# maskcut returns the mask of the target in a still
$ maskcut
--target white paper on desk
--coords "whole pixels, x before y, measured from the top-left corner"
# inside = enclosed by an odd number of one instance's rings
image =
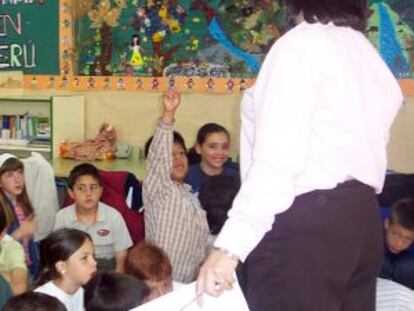
[[[216,311],[220,310],[249,311],[246,301],[242,293],[237,280],[232,290],[226,291],[219,297],[212,297],[207,295],[203,295],[203,306],[199,307],[196,301],[193,302],[186,307],[183,311]],[[196,297],[195,282],[190,284],[182,286],[170,293],[145,304],[139,307],[129,310],[132,311],[179,311],[186,305]]]

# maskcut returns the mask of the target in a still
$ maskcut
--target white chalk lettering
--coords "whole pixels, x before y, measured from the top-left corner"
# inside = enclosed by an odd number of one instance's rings
[[[28,52],[28,47],[27,45],[23,45],[23,50],[24,58],[23,56],[24,62],[24,67],[27,68],[32,68],[36,67],[35,56],[36,55],[35,50],[35,44],[31,44],[29,45],[31,48],[31,64],[29,64],[28,59],[29,61]]]
[[[13,43],[15,44],[4,45],[0,45],[0,68],[7,68],[11,67],[16,68],[32,68],[36,67],[36,48],[34,43],[24,44],[19,44]]]
[[[0,68],[6,68],[10,67],[9,60],[8,62],[8,58],[4,53],[3,54],[1,50],[8,50],[9,48],[9,46],[7,45],[0,45]]]
[[[34,0],[0,0],[0,4],[3,5],[9,5],[26,4],[32,4],[36,1]]]
[[[9,15],[0,15],[0,37],[3,36],[8,36],[8,29],[9,29],[8,25],[9,25],[13,28],[15,33],[19,35],[23,34],[22,33],[22,30],[21,13],[17,13],[16,16],[15,20]]]
[[[17,44],[11,44],[10,49],[10,63],[11,67],[22,67],[22,65],[20,61],[19,60],[20,56],[22,56],[23,52],[23,50],[21,46]]]

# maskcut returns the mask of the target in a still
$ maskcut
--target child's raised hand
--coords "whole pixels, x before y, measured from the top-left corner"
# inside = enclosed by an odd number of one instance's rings
[[[164,93],[163,100],[164,111],[163,114],[163,121],[169,123],[173,122],[175,112],[180,102],[180,95],[177,89],[173,88]]]
[[[180,95],[177,89],[176,88],[172,88],[165,92],[164,95],[163,99],[164,109],[166,111],[175,111],[177,108],[180,102]]]

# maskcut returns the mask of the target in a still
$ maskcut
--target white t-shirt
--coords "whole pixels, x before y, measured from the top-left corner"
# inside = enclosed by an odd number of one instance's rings
[[[84,291],[81,286],[73,295],[69,295],[59,288],[51,281],[35,289],[35,292],[40,292],[52,296],[56,298],[64,304],[68,311],[84,311]]]

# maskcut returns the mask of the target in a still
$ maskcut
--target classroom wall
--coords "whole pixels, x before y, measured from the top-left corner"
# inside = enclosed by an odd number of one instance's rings
[[[406,99],[404,104],[401,108],[392,126],[390,139],[388,147],[388,168],[398,172],[409,173],[414,173],[414,96]]]
[[[112,92],[108,91],[100,92],[71,93],[49,89],[46,94],[44,90],[37,91],[25,91],[26,95],[52,95],[73,94],[85,96],[85,137],[90,138],[95,136],[98,131],[100,124],[104,121],[111,123],[117,130],[119,140],[143,148],[146,140],[153,134],[156,120],[160,116],[162,106],[161,99],[162,93],[126,92],[128,91]],[[182,95],[182,103],[177,113],[176,120],[176,129],[182,133],[189,148],[194,142],[197,130],[203,124],[207,122],[216,122],[222,124],[230,131],[232,140],[231,155],[236,159],[238,154],[240,121],[239,114],[240,94],[225,94],[187,93]],[[414,173],[414,97],[408,97],[399,112],[392,127],[388,149],[388,168],[401,173]]]
[[[72,92],[53,89],[45,90],[25,90],[12,94],[7,90],[0,90],[0,96],[17,96],[32,97],[62,95],[81,95],[85,97],[85,138],[91,138],[96,136],[103,121],[115,126],[119,141],[123,141],[142,148],[149,137],[154,133],[156,121],[160,116],[162,111],[162,93],[155,93],[120,91],[104,91]],[[221,124],[229,130],[232,142],[231,149],[231,154],[235,159],[238,155],[240,119],[239,114],[240,94],[182,93],[181,104],[177,112],[175,128],[184,136],[188,148],[193,145],[199,127],[208,122],[215,122]],[[76,118],[76,116],[69,115],[68,118]]]
[[[119,140],[123,140],[142,148],[147,138],[151,136],[154,130],[155,122],[161,112],[161,94],[157,93],[115,92],[90,92],[86,95],[86,137],[91,137],[95,135],[102,121],[106,121],[114,125],[118,133]],[[240,120],[239,115],[239,106],[241,98],[239,94],[228,95],[197,93],[182,94],[182,103],[177,113],[176,120],[176,129],[182,133],[189,147],[193,144],[199,127],[206,122],[216,122],[222,124],[230,131],[232,140],[231,153],[235,159],[238,153]],[[414,173],[414,96],[406,99],[397,116],[392,127],[388,149],[388,168],[402,173]]]
[[[147,140],[154,132],[156,120],[160,116],[162,107],[162,98],[160,93],[115,92],[87,92],[86,97],[86,137],[93,137],[97,132],[101,123],[105,121],[113,125],[117,131],[119,140],[128,142],[142,148]],[[175,127],[184,137],[189,148],[194,142],[198,128],[208,122],[215,122],[224,126],[230,131],[232,140],[231,151],[232,156],[236,156],[238,152],[240,119],[239,112],[240,95],[230,95],[195,93],[182,94],[181,104],[177,112]]]

